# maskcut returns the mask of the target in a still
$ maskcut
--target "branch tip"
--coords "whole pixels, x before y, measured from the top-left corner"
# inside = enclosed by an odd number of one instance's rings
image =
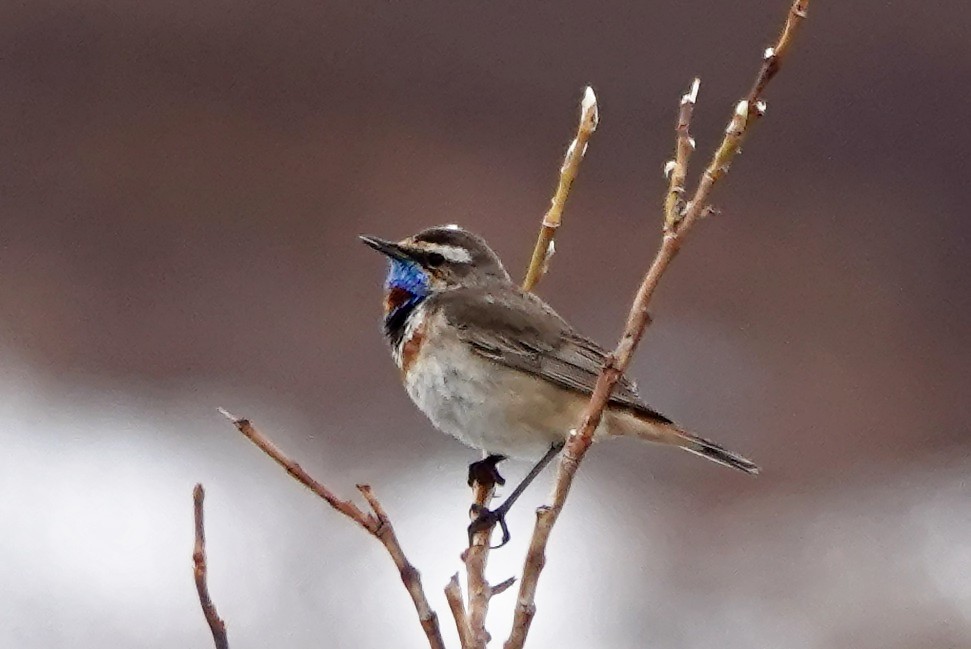
[[[468,616],[459,581],[459,575],[457,571],[449,580],[444,588],[444,592],[455,622],[457,631],[460,641],[460,645],[462,649],[474,649],[474,644],[470,638],[470,630]]]
[[[599,123],[599,110],[595,93],[591,86],[586,86],[580,105],[580,118],[576,133],[565,154],[559,170],[559,182],[551,200],[549,209],[544,214],[540,231],[536,241],[522,286],[524,290],[531,291],[548,269],[551,253],[550,245],[561,222],[565,205],[582,160],[587,150],[588,142]]]
[[[221,407],[217,407],[217,412],[218,412],[231,421],[235,423],[241,420],[225,409]]]
[[[220,412],[233,422],[238,431],[285,470],[291,477],[321,498],[334,509],[359,525],[384,546],[398,570],[403,584],[410,595],[431,649],[444,649],[444,642],[441,636],[437,615],[430,606],[422,586],[420,575],[404,554],[388,516],[369,485],[362,483],[356,486],[370,506],[373,513],[366,513],[352,501],[341,499],[325,485],[314,478],[296,462],[282,451],[247,419],[236,418],[220,407]]]
[[[587,124],[590,131],[596,130],[599,122],[599,112],[597,98],[593,89],[591,86],[586,86],[583,97],[581,101],[581,122]]]
[[[681,99],[681,104],[696,104],[700,84],[700,78],[695,77],[688,92],[683,95]]]
[[[208,585],[208,570],[206,552],[206,542],[204,522],[204,489],[201,483],[197,483],[193,490],[193,503],[195,539],[192,555],[194,579],[199,600],[203,613],[211,632],[216,649],[229,649],[228,639],[225,622],[218,614],[209,592]]]
[[[515,576],[512,576],[492,587],[492,596],[496,596],[507,590],[515,584],[516,580]]]
[[[741,135],[745,128],[748,116],[749,101],[745,100],[741,100],[737,104],[732,118],[727,126],[725,131],[727,135]]]

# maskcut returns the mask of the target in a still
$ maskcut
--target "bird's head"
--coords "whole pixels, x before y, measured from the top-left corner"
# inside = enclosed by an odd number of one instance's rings
[[[386,292],[386,310],[390,311],[401,303],[420,301],[430,294],[459,287],[472,286],[493,281],[510,281],[498,257],[482,238],[457,226],[450,225],[430,228],[397,242],[393,242],[370,236],[360,236],[364,243],[387,256],[389,260],[389,270],[385,284]]]

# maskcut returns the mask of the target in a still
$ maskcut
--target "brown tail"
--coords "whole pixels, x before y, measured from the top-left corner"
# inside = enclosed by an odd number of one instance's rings
[[[723,447],[716,443],[685,431],[678,431],[680,438],[677,445],[687,451],[715,462],[744,472],[751,475],[757,475],[760,471],[758,466],[746,458]]]
[[[758,474],[760,470],[758,466],[746,458],[725,448],[714,442],[685,431],[669,420],[651,411],[647,412],[626,410],[612,412],[610,430],[608,434],[634,437],[652,442],[672,445],[720,464],[754,475]]]

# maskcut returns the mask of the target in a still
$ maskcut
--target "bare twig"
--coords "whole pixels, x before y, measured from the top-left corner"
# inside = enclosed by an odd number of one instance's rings
[[[522,286],[527,291],[531,291],[547,270],[549,262],[554,252],[554,236],[561,223],[566,201],[586,151],[588,142],[599,122],[599,112],[596,96],[592,88],[588,86],[581,101],[579,122],[577,132],[566,153],[560,169],[559,183],[551,201],[551,205],[543,218],[541,227]],[[513,584],[508,579],[500,585],[501,589],[491,587],[486,578],[485,573],[490,547],[491,537],[494,525],[477,532],[473,537],[471,546],[463,552],[462,557],[467,569],[469,639],[475,648],[484,649],[491,638],[485,628],[485,622],[492,596],[509,588]],[[473,483],[473,499],[475,507],[487,507],[495,493],[493,488]]]
[[[809,0],[796,0],[791,6],[784,26],[775,45],[765,50],[763,57],[763,64],[746,99],[752,104],[758,100],[769,82],[776,74],[780,68],[782,60],[789,50],[796,31],[807,15]]]
[[[491,537],[494,525],[474,533],[471,546],[463,552],[462,557],[467,569],[467,584],[469,604],[468,621],[470,646],[479,649],[484,649],[491,638],[485,628],[485,624],[493,591],[485,575],[490,549]],[[494,486],[488,486],[473,482],[473,498],[476,508],[487,508],[494,496]]]
[[[218,408],[219,412],[231,421],[242,434],[281,466],[295,479],[323,499],[335,509],[363,527],[372,533],[374,522],[370,516],[362,511],[353,502],[340,499],[328,488],[314,479],[297,463],[285,455],[278,447],[255,428],[248,419],[237,418],[224,409]]]
[[[475,646],[474,642],[470,639],[470,628],[457,572],[451,578],[445,588],[444,592],[455,622],[462,649],[471,649]]]
[[[195,541],[193,553],[194,576],[201,607],[212,634],[216,649],[229,649],[226,627],[224,622],[219,616],[209,594],[207,579],[207,567],[203,504],[205,495],[202,484],[196,484],[193,491],[195,534]]]
[[[554,251],[554,238],[556,230],[561,224],[562,214],[572,185],[577,175],[580,163],[585,155],[589,138],[597,128],[599,115],[596,97],[592,88],[588,86],[585,90],[581,105],[581,111],[577,134],[568,149],[560,169],[560,178],[549,209],[544,216],[541,228],[522,287],[528,291],[532,290],[547,269],[549,261]]]
[[[736,109],[720,147],[703,176],[690,205],[702,215],[709,206],[703,201],[698,201],[699,196],[707,199],[707,195],[714,183],[727,172],[734,157],[740,149],[742,143],[754,124],[764,115],[767,107],[761,96],[769,82],[778,72],[784,59],[790,48],[797,29],[806,17],[810,0],[795,0],[790,7],[784,26],[774,46],[764,49],[761,67],[746,97],[736,105]]]
[[[323,499],[336,510],[357,523],[382,543],[398,569],[402,581],[412,599],[431,649],[445,649],[437,615],[431,608],[424,593],[419,572],[407,559],[395,534],[394,529],[383,507],[368,485],[356,485],[373,512],[365,513],[352,502],[339,499],[329,488],[314,479],[294,461],[288,457],[246,419],[237,418],[220,407],[220,412],[231,421],[242,434],[281,466],[295,479]]]
[[[681,99],[676,130],[676,145],[675,158],[665,165],[665,174],[670,173],[670,182],[665,204],[665,228],[672,228],[680,218],[683,201],[684,185],[690,156],[695,146],[694,140],[690,134],[690,122],[697,99],[701,79],[695,78],[689,91],[683,95]]]
[[[516,577],[509,577],[507,579],[492,587],[492,595],[494,596],[500,594],[504,592],[514,585],[516,581]]]
[[[752,120],[748,119],[753,104],[747,98],[737,105],[723,140],[702,178],[683,217],[670,224],[666,214],[663,240],[652,264],[643,279],[635,298],[622,336],[615,350],[607,358],[578,428],[572,432],[558,464],[550,505],[539,508],[533,534],[525,562],[514,616],[513,627],[504,649],[522,649],[535,611],[535,595],[538,579],[545,563],[545,550],[549,536],[563,506],[580,463],[588,450],[614,387],[626,368],[649,323],[648,306],[661,277],[676,255],[689,231],[706,209],[709,195],[714,184],[727,170]],[[750,95],[757,113],[765,111],[759,95],[778,68],[779,54],[787,51],[796,28],[806,13],[809,0],[795,0],[773,53],[768,52]]]
[[[371,507],[377,520],[375,528],[369,531],[383,544],[399,571],[401,580],[412,599],[419,617],[420,624],[424,630],[430,646],[434,649],[444,649],[444,643],[442,638],[437,615],[430,606],[423,590],[420,573],[408,560],[401,547],[389,518],[369,485],[358,484],[357,487]]]
[[[556,231],[560,225],[567,198],[586,151],[588,142],[599,122],[599,112],[596,96],[592,88],[587,86],[581,101],[579,122],[577,132],[566,153],[560,169],[559,183],[544,218],[523,283],[523,289],[531,291],[547,270],[549,262],[554,252],[554,239]],[[469,639],[473,647],[484,649],[491,638],[484,627],[492,595],[501,592],[491,587],[486,578],[485,571],[488,560],[493,525],[477,532],[473,537],[471,546],[463,552],[462,557],[467,569]],[[494,495],[494,488],[473,483],[473,506],[480,508],[487,507]],[[506,590],[510,585],[504,582],[502,590]]]

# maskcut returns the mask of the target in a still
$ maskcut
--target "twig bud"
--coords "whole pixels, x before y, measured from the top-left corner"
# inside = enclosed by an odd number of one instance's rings
[[[543,263],[543,273],[548,272],[550,260],[554,255],[556,251],[555,248],[555,242],[551,239],[547,247],[544,258]]]
[[[588,86],[585,89],[583,98],[581,102],[581,121],[588,125],[588,129],[592,132],[597,128],[599,121],[599,111],[596,96],[592,87]]]
[[[688,103],[695,104],[697,100],[697,97],[700,85],[700,78],[696,77],[693,81],[690,90],[681,97],[681,104],[683,105]]]
[[[726,129],[726,134],[741,133],[744,129],[747,121],[748,111],[748,100],[743,100],[738,102],[733,116],[729,124]]]
[[[663,168],[663,175],[665,179],[669,179],[677,164],[675,160],[668,160],[665,164]]]

